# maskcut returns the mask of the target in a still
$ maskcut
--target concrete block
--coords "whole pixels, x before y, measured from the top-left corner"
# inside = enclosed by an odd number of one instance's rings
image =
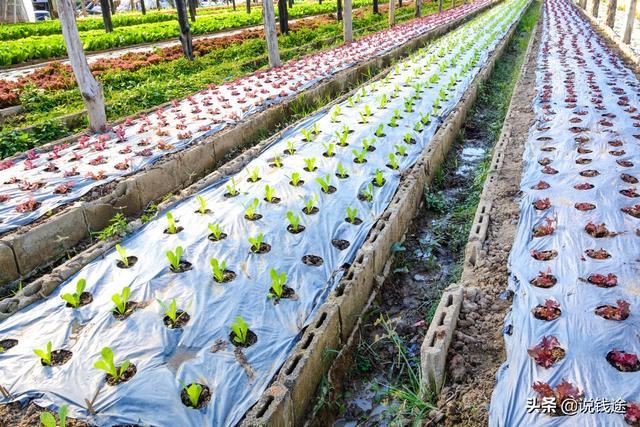
[[[18,267],[12,250],[10,247],[2,242],[0,242],[0,285],[18,279],[19,275]]]
[[[263,394],[259,400],[247,413],[244,418],[239,424],[240,427],[286,427],[293,426],[292,420],[294,402],[291,398],[290,392],[285,386],[278,382],[274,382]]]

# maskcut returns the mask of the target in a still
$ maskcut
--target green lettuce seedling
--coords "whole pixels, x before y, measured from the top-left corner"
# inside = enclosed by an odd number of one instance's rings
[[[263,242],[264,236],[261,232],[257,237],[248,237],[248,240],[251,245],[250,250],[255,253],[255,252],[259,252]]]
[[[38,349],[34,349],[33,351],[41,360],[44,365],[51,366],[52,362],[52,343],[50,340],[47,344],[47,345],[45,350]]]
[[[218,241],[221,237],[223,233],[223,231],[220,225],[218,224],[208,224],[208,227],[212,234],[213,238],[213,240]]]
[[[413,140],[413,136],[409,133],[405,133],[403,137],[404,142],[407,144],[411,144]]]
[[[81,295],[83,293],[86,286],[86,280],[83,278],[78,281],[76,285],[76,292],[72,294],[68,293],[62,295],[61,298],[74,308],[79,308]]]
[[[321,131],[318,123],[316,121],[312,127],[312,128],[311,132],[315,135],[318,135]]]
[[[210,261],[210,266],[211,264],[212,271],[214,278],[217,282],[222,283],[224,280],[224,275],[226,267],[226,263],[225,261],[221,261],[213,257]]]
[[[287,214],[286,214],[291,226],[291,229],[296,232],[298,231],[300,225],[301,217],[296,215],[294,215],[292,211],[288,211]]]
[[[348,143],[346,142],[348,135],[348,130],[346,131],[340,132],[336,131],[335,133],[338,139],[338,145],[342,146],[343,147],[348,145]]]
[[[115,364],[114,359],[114,354],[111,348],[107,347],[104,347],[101,352],[101,359],[100,359],[94,363],[94,368],[104,371],[116,380],[122,379],[124,374],[130,365],[130,361],[128,360],[123,361],[118,369]]]
[[[395,155],[394,153],[389,153],[389,164],[391,168],[392,169],[397,170],[399,166]]]
[[[421,114],[420,121],[421,121],[423,125],[428,125],[430,122],[430,114],[428,113],[424,114]]]
[[[115,305],[115,311],[121,315],[124,315],[126,311],[127,303],[129,299],[131,291],[130,287],[125,287],[120,294],[116,293],[111,298]]]
[[[348,177],[348,174],[344,167],[341,163],[338,163],[337,166],[337,175],[341,178],[343,179]]]
[[[327,144],[323,144],[326,149],[325,155],[328,157],[332,157],[334,156],[335,144],[331,143]]]
[[[126,254],[126,250],[120,245],[116,244],[115,248],[120,258],[120,260],[125,267],[129,267],[129,262],[128,258]]]
[[[248,334],[248,325],[244,319],[240,316],[237,316],[235,323],[231,325],[231,328],[234,333],[234,341],[239,344],[244,344],[247,342]]]
[[[295,149],[292,141],[288,140],[290,141],[287,141],[287,149],[285,150],[287,154],[292,155],[294,154],[296,150]]]
[[[330,176],[328,173],[324,178],[320,177],[316,178],[316,182],[321,186],[322,190],[325,194],[329,192],[330,182]]]
[[[379,99],[379,103],[378,108],[380,109],[384,109],[386,106],[388,102],[388,99],[386,94],[382,94],[382,95]]]
[[[175,252],[169,251],[167,251],[166,256],[169,262],[170,266],[170,268],[174,271],[179,271],[180,267],[181,259],[183,252],[183,248],[179,245],[175,250]]]
[[[257,167],[255,167],[251,172],[249,178],[250,181],[254,183],[260,180],[259,173],[259,171]]]
[[[364,199],[370,202],[373,200],[373,187],[372,183],[369,183],[363,192],[361,193]]]
[[[265,200],[266,200],[270,203],[272,203],[274,201],[275,197],[275,188],[268,185],[266,185],[265,188]]]
[[[367,149],[364,149],[360,151],[353,149],[352,152],[353,153],[355,157],[354,161],[356,161],[356,163],[364,163],[365,161],[365,157],[367,153]]]
[[[196,200],[197,200],[199,204],[198,213],[202,214],[206,214],[207,210],[206,203],[205,199],[201,196],[197,195],[199,196],[196,196]]]
[[[385,181],[385,179],[381,170],[377,169],[376,168],[374,179],[375,184],[380,187],[384,185]]]
[[[40,414],[40,422],[43,427],[66,427],[66,418],[68,411],[68,405],[62,405],[58,410],[59,425],[58,423],[57,425],[54,415],[49,412],[44,412]]]
[[[414,131],[419,132],[421,132],[423,129],[423,125],[421,121],[419,121],[414,124]]]
[[[189,385],[183,385],[183,389],[184,389],[187,395],[192,407],[197,408],[201,395],[203,391],[203,387],[197,383],[193,383]]]
[[[349,107],[353,108],[355,105],[353,98],[353,97],[349,96],[351,97],[348,97],[347,102]]]
[[[300,181],[300,173],[298,172],[293,172],[290,180],[292,185],[294,186],[298,186]]]
[[[277,168],[283,167],[282,166],[282,158],[279,156],[275,156],[273,160],[273,166]]]
[[[317,169],[315,166],[316,158],[306,158],[302,160],[305,162],[306,169],[310,172],[312,172],[316,170]]]
[[[369,148],[372,147],[375,142],[375,138],[370,138],[372,139],[363,139],[362,142],[363,149],[369,151]]]
[[[378,137],[382,137],[385,135],[383,131],[384,127],[384,123],[383,125],[382,123],[378,125],[375,131],[375,135]]]
[[[395,144],[394,147],[399,156],[406,156],[406,146],[401,144]]]
[[[170,234],[174,234],[177,232],[177,228],[175,224],[175,221],[172,214],[169,211],[166,215],[166,216],[168,223],[167,232]]]
[[[347,216],[349,220],[350,223],[354,223],[357,215],[357,210],[358,209],[354,208],[347,207],[346,210]]]
[[[229,195],[234,196],[238,195],[239,192],[238,191],[236,185],[235,179],[233,178],[231,178],[230,182],[231,183],[226,185],[226,188]]]
[[[178,312],[176,299],[172,299],[168,304],[163,302],[158,298],[157,301],[163,309],[165,315],[171,320],[172,324],[175,324],[181,316],[182,316],[188,311],[191,306],[191,301],[187,306],[179,315]]]
[[[256,214],[256,210],[260,201],[256,198],[254,198],[252,202],[246,206],[245,212],[245,216],[249,219],[253,220],[255,218]]]
[[[286,273],[282,272],[278,273],[273,267],[270,271],[271,282],[271,286],[270,291],[268,294],[268,298],[272,298],[281,299],[282,295],[286,281]]]
[[[311,214],[315,205],[315,204],[318,199],[318,195],[315,195],[310,197],[302,200],[304,200],[305,207],[307,214]]]

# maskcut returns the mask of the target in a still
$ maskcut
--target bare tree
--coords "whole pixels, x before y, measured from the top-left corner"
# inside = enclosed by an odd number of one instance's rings
[[[389,0],[389,17],[388,15],[389,21],[389,26],[391,27],[395,25],[395,0]]]
[[[278,46],[278,42],[275,24],[275,15],[272,0],[262,0],[262,13],[263,17],[265,38],[267,45],[269,61],[270,67],[277,67],[281,66],[281,63]]]
[[[193,54],[192,37],[187,16],[186,8],[184,0],[175,0],[175,1],[180,29],[180,34],[179,38],[183,49],[184,56],[189,60],[193,60]]]
[[[287,0],[278,0],[278,7],[279,15],[278,15],[280,30],[281,34],[288,34],[289,30],[288,29],[288,19]]]
[[[418,18],[422,16],[422,0],[416,0],[416,5],[415,16]]]
[[[608,0],[605,24],[609,27],[613,29],[615,21],[615,16],[617,8],[617,0]]]
[[[101,87],[92,74],[90,70],[85,56],[75,20],[75,0],[58,0],[59,6],[59,16],[61,28],[69,59],[73,71],[89,117],[90,128],[95,131],[100,131],[105,129],[107,124],[104,100]]]
[[[344,0],[344,13],[343,26],[344,42],[353,42],[352,21],[352,0]]]

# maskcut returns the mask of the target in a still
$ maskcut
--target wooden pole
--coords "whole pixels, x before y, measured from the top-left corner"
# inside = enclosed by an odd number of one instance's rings
[[[267,44],[269,63],[270,67],[277,67],[281,66],[276,30],[274,9],[272,0],[262,0],[262,12],[263,18],[265,39]]]
[[[623,43],[630,44],[632,32],[635,19],[636,9],[637,0],[630,0],[625,30],[623,39]]]
[[[599,8],[600,0],[593,0],[592,6],[591,15],[596,18],[598,17]]]
[[[343,17],[342,8],[342,0],[337,0],[337,21],[342,21]]]
[[[183,50],[184,55],[188,60],[193,60],[193,55],[192,36],[190,30],[186,9],[186,7],[183,0],[175,0],[175,1],[180,29],[180,33],[179,37]]]
[[[59,18],[63,36],[70,63],[72,68],[89,117],[90,128],[95,131],[100,131],[105,129],[107,124],[104,100],[100,84],[96,81],[89,68],[77,28],[74,14],[75,12],[75,4],[74,0],[58,0],[59,4]]]
[[[395,0],[389,0],[389,26],[392,27],[395,25]]]
[[[278,17],[280,30],[281,34],[288,34],[288,19],[287,0],[278,0],[278,7],[279,13]]]
[[[416,4],[415,17],[419,18],[420,17],[422,16],[422,0],[416,0]]]
[[[613,29],[614,27],[615,20],[615,16],[617,9],[617,0],[609,0],[607,6],[605,25]]]
[[[113,30],[112,22],[111,17],[111,12],[109,2],[109,0],[100,0],[101,11],[105,30],[107,33],[111,33]]]
[[[344,0],[344,14],[343,25],[344,43],[348,43],[353,41],[352,22],[352,0]]]
[[[156,8],[157,10],[161,10],[161,7],[160,0],[156,0]]]

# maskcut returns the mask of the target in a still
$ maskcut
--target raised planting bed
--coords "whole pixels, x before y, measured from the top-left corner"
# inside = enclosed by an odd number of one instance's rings
[[[586,426],[623,425],[634,417],[633,410],[625,417],[625,402],[633,403],[640,392],[636,309],[639,303],[637,264],[640,251],[640,220],[633,215],[634,196],[633,181],[638,179],[638,143],[640,122],[638,88],[640,84],[635,74],[625,66],[617,52],[611,49],[570,2],[563,0],[546,0],[540,49],[538,53],[536,95],[533,105],[536,120],[530,131],[523,155],[524,165],[521,183],[520,219],[509,261],[509,290],[513,292],[513,306],[505,322],[504,335],[508,359],[499,371],[490,407],[490,425],[529,425],[566,424]],[[608,399],[614,411],[577,410],[571,403],[598,398]],[[543,398],[557,405],[550,410],[527,410],[527,397],[543,404]]]
[[[13,398],[43,396],[35,402],[54,407],[69,401],[82,402],[86,393],[95,415],[71,403],[69,413],[104,426],[118,423],[181,424],[234,425],[265,390],[315,313],[326,313],[313,323],[313,329],[336,327],[330,304],[319,307],[344,274],[344,264],[363,264],[366,254],[378,265],[385,265],[384,252],[355,255],[374,226],[379,237],[384,225],[374,225],[381,217],[407,214],[394,208],[383,215],[399,186],[401,177],[425,152],[435,156],[428,145],[443,120],[453,109],[525,6],[524,0],[504,3],[400,64],[391,74],[356,91],[350,98],[288,129],[284,134],[262,146],[260,156],[247,163],[244,171],[200,190],[197,197],[184,200],[122,242],[121,247],[92,262],[67,281],[51,297],[11,316],[0,324],[2,340],[27,333],[27,329],[38,327],[38,335],[54,347],[68,349],[74,354],[64,367],[32,367],[38,361],[21,341],[3,355],[2,375]],[[91,293],[93,301],[77,309],[67,306],[59,295]],[[169,328],[172,313],[177,319],[178,310],[187,311],[191,320],[181,328]],[[291,217],[300,217],[305,230],[295,235],[286,229]],[[372,270],[349,273],[345,280],[371,279]],[[87,379],[87,383],[71,391],[64,387],[72,377]],[[349,247],[341,251],[330,243],[335,239],[350,241]],[[289,184],[296,172],[306,181],[301,187]],[[55,371],[43,388],[36,379]],[[335,176],[340,164],[348,172],[349,178]],[[382,123],[385,137],[373,136],[378,124]],[[357,195],[368,193],[373,197],[358,201]],[[151,410],[150,404],[163,406],[163,412]],[[235,273],[234,280],[224,281],[228,271]],[[294,290],[296,298],[291,298],[283,285]],[[79,278],[86,278],[86,286],[77,288]],[[287,365],[289,374],[301,364]],[[77,321],[73,333],[69,326],[75,317]],[[11,375],[20,375],[21,381],[11,381]],[[369,152],[364,140],[377,149]],[[201,394],[212,394],[208,404]],[[321,359],[322,347],[313,356]],[[223,240],[216,225],[227,235]],[[175,298],[175,313],[169,311]],[[139,258],[133,266],[129,257]]]
[[[439,24],[445,17],[436,16],[415,21],[408,25],[413,31],[398,25],[391,30],[396,35],[413,33],[420,28],[421,33],[402,46],[375,52],[374,58],[366,61],[364,49],[354,51],[351,59],[340,56],[321,63],[307,74],[295,73],[299,80],[294,89],[280,87],[285,75],[291,75],[297,67],[308,68],[329,54],[324,53],[291,63],[280,69],[262,73],[237,82],[213,88],[161,111],[119,125],[113,132],[100,136],[84,137],[67,145],[52,144],[39,151],[4,161],[6,168],[0,172],[3,182],[16,182],[3,187],[2,195],[10,197],[0,204],[0,229],[6,231],[34,221],[43,213],[56,209],[56,215],[38,220],[36,225],[4,236],[0,248],[0,264],[7,266],[0,271],[0,281],[6,282],[27,274],[40,265],[53,260],[87,236],[87,230],[101,229],[120,208],[128,215],[140,212],[148,203],[180,188],[210,170],[230,152],[254,139],[262,129],[267,129],[286,119],[288,103],[293,99],[317,99],[339,92],[372,69],[377,69],[435,36],[449,30],[490,5],[466,7],[467,15],[458,8],[448,14],[447,23]],[[230,93],[261,84],[268,93],[279,91],[283,96],[269,95],[272,99],[248,98],[244,104],[238,104]],[[350,52],[358,46],[373,49],[372,40],[384,37],[379,35],[329,51],[335,54]],[[202,103],[212,102],[212,92],[218,93],[217,97],[227,97],[232,108],[216,112],[213,107],[203,107]],[[22,191],[19,186],[41,179],[48,179],[47,184],[34,191]],[[169,136],[157,137],[163,118],[174,122]],[[62,206],[91,190],[91,194],[81,204]],[[22,213],[16,211],[18,204],[25,202],[36,210]],[[59,172],[40,171],[40,162],[46,168],[51,161]],[[192,132],[192,137],[182,140],[171,134]],[[195,116],[208,117],[201,125],[193,121]],[[65,171],[75,168],[78,175],[65,177]],[[64,236],[63,244],[53,243],[58,236]],[[137,133],[141,126],[146,128],[146,136]],[[67,193],[55,192],[62,183]],[[323,65],[329,74],[317,75]],[[151,163],[162,158],[159,166],[151,167]],[[208,131],[199,131],[201,126],[212,126]],[[338,61],[339,67],[335,68],[330,61]],[[126,163],[129,169],[115,168]],[[155,124],[148,128],[145,124],[148,120]],[[136,174],[126,180],[122,177],[129,174]],[[332,73],[338,74],[322,83]],[[182,126],[183,121],[187,129],[174,129]],[[39,166],[25,170],[26,165]],[[265,79],[272,83],[258,83]],[[204,111],[191,113],[196,108]],[[214,110],[210,116],[206,110]],[[121,136],[126,142],[118,142]]]

